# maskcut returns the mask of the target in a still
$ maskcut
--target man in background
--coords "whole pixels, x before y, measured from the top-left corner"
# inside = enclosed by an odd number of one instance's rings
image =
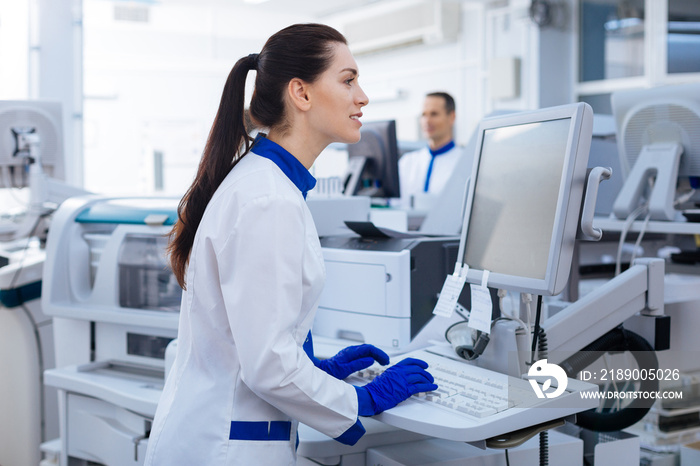
[[[452,96],[445,92],[434,92],[426,95],[421,119],[421,128],[428,141],[427,147],[416,151],[404,154],[399,161],[399,169],[401,197],[405,206],[416,208],[429,208],[430,200],[435,198],[439,195],[453,171],[458,159],[463,155],[463,149],[455,145],[453,130],[456,116],[455,109],[455,102]]]

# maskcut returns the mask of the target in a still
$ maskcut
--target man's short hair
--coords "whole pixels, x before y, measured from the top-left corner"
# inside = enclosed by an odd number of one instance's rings
[[[445,103],[445,107],[448,114],[455,112],[455,108],[456,108],[454,99],[451,95],[445,92],[433,92],[426,95],[426,97],[439,97],[444,99]]]

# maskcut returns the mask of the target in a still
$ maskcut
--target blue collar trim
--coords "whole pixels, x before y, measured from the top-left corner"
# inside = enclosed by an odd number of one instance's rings
[[[305,199],[308,192],[314,188],[316,184],[316,180],[298,159],[278,144],[268,139],[262,134],[258,134],[255,139],[251,148],[251,152],[268,159],[275,163],[300,191]]]
[[[442,147],[436,150],[428,149],[432,157],[437,156],[443,154],[447,152],[455,147],[455,143],[454,140],[453,140],[448,143]]]
[[[429,190],[431,175],[432,174],[435,157],[445,153],[449,151],[455,147],[455,142],[453,140],[448,143],[442,147],[434,151],[432,149],[428,148],[431,155],[431,158],[428,166],[425,183],[424,184],[424,192],[428,192]]]

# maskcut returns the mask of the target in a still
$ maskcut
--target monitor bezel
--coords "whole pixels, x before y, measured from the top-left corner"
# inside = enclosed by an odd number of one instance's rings
[[[587,103],[577,103],[487,118],[480,122],[478,131],[471,178],[468,186],[458,253],[458,267],[463,266],[464,253],[469,232],[468,228],[472,213],[475,191],[478,184],[478,174],[485,132],[493,129],[570,118],[565,158],[557,201],[553,235],[551,239],[545,275],[543,279],[524,277],[490,271],[487,286],[510,291],[550,296],[561,293],[567,283],[571,267],[578,228],[592,133],[593,111]],[[466,279],[468,283],[481,284],[484,271],[470,266]]]

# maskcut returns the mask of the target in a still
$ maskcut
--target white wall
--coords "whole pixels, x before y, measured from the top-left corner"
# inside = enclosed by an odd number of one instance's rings
[[[533,22],[529,15],[530,0],[511,0],[507,6],[488,9],[484,42],[486,49],[486,89],[490,92],[490,85],[497,77],[489,75],[491,59],[512,57],[520,60],[520,94],[514,99],[498,99],[486,98],[485,114],[495,110],[528,110],[569,103],[573,102],[573,90],[576,31],[574,20],[574,5],[577,0],[561,0],[553,3],[553,21],[551,25],[540,27]]]
[[[257,13],[249,9],[203,6],[130,4],[136,8],[130,12],[135,15],[147,15],[148,20],[140,22],[115,20],[115,7],[129,7],[129,3],[108,1],[84,0],[85,59],[85,187],[96,192],[122,194],[154,193],[153,151],[162,151],[166,168],[163,193],[181,195],[192,180],[229,71],[237,59],[250,53],[259,51],[269,35],[293,22],[310,21],[309,17]]]
[[[27,53],[29,36],[29,0],[18,0],[14,1],[0,1],[0,99],[7,100],[26,99],[28,95],[28,57]]]

